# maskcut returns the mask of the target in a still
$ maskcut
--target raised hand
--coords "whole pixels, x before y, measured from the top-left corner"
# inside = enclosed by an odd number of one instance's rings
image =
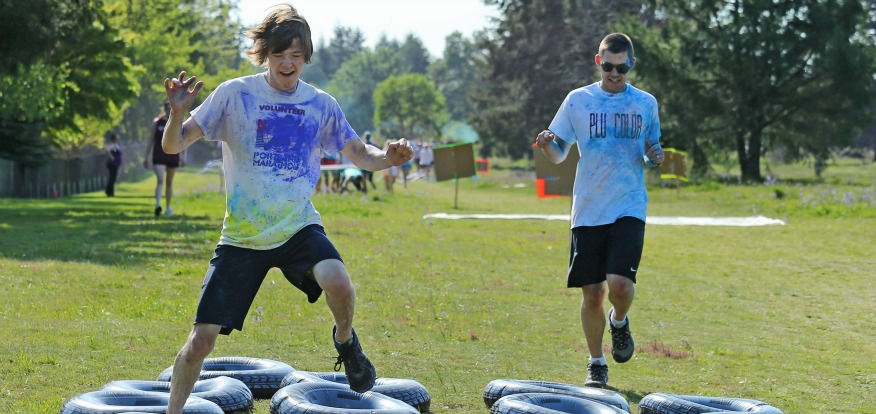
[[[197,80],[194,75],[185,80],[186,71],[181,71],[177,78],[169,79],[165,79],[164,84],[168,100],[171,107],[171,113],[180,114],[187,112],[193,103],[199,90],[203,87],[203,82]],[[190,86],[194,83],[194,87]]]
[[[554,133],[549,130],[545,130],[538,134],[535,143],[539,148],[543,149],[555,141],[558,137]]]

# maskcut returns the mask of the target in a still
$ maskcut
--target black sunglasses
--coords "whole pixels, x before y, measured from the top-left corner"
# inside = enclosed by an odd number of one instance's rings
[[[615,69],[617,70],[618,74],[623,75],[629,72],[632,68],[631,66],[625,63],[616,65],[608,62],[603,62],[600,66],[604,72],[608,73]]]

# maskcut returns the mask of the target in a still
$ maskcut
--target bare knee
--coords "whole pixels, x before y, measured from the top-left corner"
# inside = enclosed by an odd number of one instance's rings
[[[607,291],[607,287],[605,283],[600,283],[598,284],[585,286],[582,288],[583,296],[583,306],[588,309],[600,309],[603,304]]]
[[[629,279],[621,276],[613,275],[609,279],[610,292],[612,297],[623,298],[632,298],[635,292],[635,284]]]
[[[316,281],[328,296],[340,299],[353,298],[355,295],[355,290],[352,284],[349,276],[342,262],[335,260],[326,260],[317,264],[314,268],[314,276]]]
[[[201,361],[204,359],[211,353],[215,346],[216,339],[218,334],[218,329],[215,333],[210,330],[209,332],[204,329],[199,329],[197,326],[192,332],[189,337],[186,345],[183,349],[182,356],[188,361]]]

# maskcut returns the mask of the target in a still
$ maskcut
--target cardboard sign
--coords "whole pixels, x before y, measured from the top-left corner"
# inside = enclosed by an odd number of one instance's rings
[[[437,147],[433,150],[435,159],[434,166],[436,181],[444,181],[456,178],[463,178],[475,176],[476,172],[474,153],[472,143],[461,144]]]
[[[688,178],[686,174],[686,154],[687,153],[670,148],[666,148],[664,151],[664,161],[660,166],[661,179],[677,179],[683,181],[688,181]]]
[[[533,156],[535,161],[537,194],[539,198],[563,196],[571,196],[573,192],[578,160],[580,159],[577,144],[572,144],[568,154],[565,159],[560,164],[555,164],[545,156],[537,146],[533,145]]]

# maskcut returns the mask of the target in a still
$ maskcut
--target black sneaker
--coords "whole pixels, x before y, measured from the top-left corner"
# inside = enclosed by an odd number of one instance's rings
[[[154,212],[154,213],[156,217],[160,216],[162,211],[162,207],[160,206],[156,206]]]
[[[345,344],[340,344],[333,339],[337,327],[334,327],[332,334],[334,345],[339,354],[334,367],[334,371],[339,371],[343,364],[347,380],[351,389],[356,392],[363,393],[369,390],[374,386],[376,378],[376,369],[361,348],[358,338],[354,329],[352,333],[352,339]]]
[[[610,323],[613,312],[613,307],[609,313],[609,328],[612,338],[612,348],[611,352],[614,360],[619,363],[623,363],[628,361],[633,357],[635,346],[629,327],[630,327],[629,317],[626,318],[626,323],[621,327],[616,328]]]
[[[584,384],[585,386],[592,387],[602,388],[606,386],[608,381],[608,366],[594,363],[590,363],[587,367],[588,374]]]

